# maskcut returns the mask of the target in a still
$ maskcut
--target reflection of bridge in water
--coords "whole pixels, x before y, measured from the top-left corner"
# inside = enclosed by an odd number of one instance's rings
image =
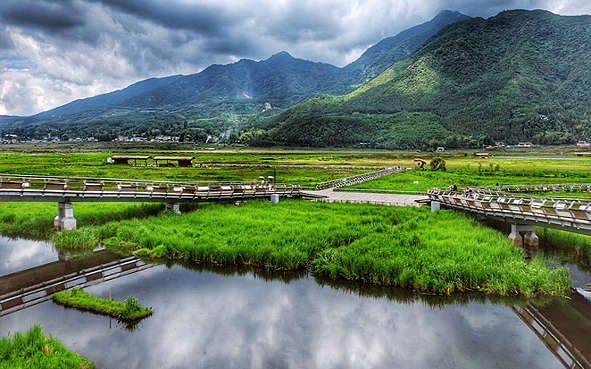
[[[141,271],[153,267],[134,256],[122,258],[105,250],[101,250],[91,256],[72,259],[59,255],[61,260],[0,277],[0,317],[19,311],[51,299],[53,293],[77,286],[84,287],[102,283]],[[523,307],[513,307],[512,309],[557,358],[567,368],[591,369],[591,301],[574,291],[570,301],[539,307],[529,304]]]
[[[122,258],[104,250],[97,252],[92,256],[75,259],[60,256],[60,260],[55,262],[32,268],[0,277],[0,317],[15,312],[51,299],[54,293],[77,286],[84,287],[108,281],[152,267],[154,265],[146,264],[135,256]]]
[[[437,210],[441,206],[469,212],[491,219],[511,223],[511,231],[509,238],[514,244],[537,247],[538,239],[535,233],[535,226],[552,228],[591,236],[591,201],[587,199],[568,198],[545,196],[531,196],[519,192],[550,192],[591,191],[591,185],[537,185],[533,186],[510,186],[475,188],[464,191],[429,189],[428,194],[432,210]],[[573,291],[570,302],[539,307],[530,304],[524,307],[516,307],[512,308],[524,323],[529,326],[532,330],[566,368],[580,368],[591,369],[591,297],[584,297],[581,293],[591,295],[585,291]]]
[[[568,303],[543,307],[535,307],[531,304],[524,307],[516,307],[512,308],[525,324],[529,326],[532,330],[566,368],[576,368],[587,369],[591,368],[591,302],[578,293],[573,293],[572,300]]]

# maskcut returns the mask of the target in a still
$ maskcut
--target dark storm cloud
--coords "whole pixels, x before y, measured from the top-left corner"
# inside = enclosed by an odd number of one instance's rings
[[[237,36],[239,37],[228,38],[212,39],[208,40],[207,44],[204,46],[203,51],[207,53],[213,53],[217,55],[237,55],[246,58],[251,58],[259,54],[261,50],[259,45],[253,40],[250,38]]]
[[[268,19],[269,26],[266,32],[279,40],[294,43],[305,41],[316,40],[316,41],[332,39],[342,33],[341,25],[338,16],[339,12],[335,12],[334,6],[332,10],[318,4],[311,4],[306,1],[294,1],[273,18]]]
[[[30,26],[43,29],[52,30],[68,29],[70,28],[84,25],[85,20],[83,14],[73,2],[69,0],[54,1],[32,0],[3,0],[0,6],[0,15],[5,22],[11,25],[30,27]]]
[[[168,75],[197,73],[212,64],[226,64],[245,58],[260,60],[284,50],[298,58],[344,66],[358,58],[367,48],[406,29],[427,21],[446,9],[459,11],[467,15],[487,18],[507,9],[544,9],[563,15],[591,13],[591,2],[586,0],[345,0],[6,0],[0,0],[0,114],[28,115],[52,108],[78,98],[91,96],[121,88],[143,79]]]
[[[155,23],[168,28],[193,30],[202,34],[210,36],[217,36],[223,34],[225,28],[238,19],[224,10],[223,6],[213,7],[196,3],[190,5],[178,3],[161,2],[150,0],[141,1],[131,0],[91,0],[89,1],[99,3],[111,8]]]
[[[9,50],[14,48],[14,44],[10,38],[7,34],[7,33],[0,30],[0,50]]]

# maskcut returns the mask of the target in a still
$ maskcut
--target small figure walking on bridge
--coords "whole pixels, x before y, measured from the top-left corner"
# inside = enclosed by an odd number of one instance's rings
[[[268,176],[268,189],[271,190],[273,189],[273,183],[274,177],[272,176]]]

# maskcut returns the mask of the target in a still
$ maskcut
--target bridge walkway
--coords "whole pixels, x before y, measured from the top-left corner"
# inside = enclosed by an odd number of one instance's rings
[[[587,235],[591,235],[591,199],[585,199],[554,197],[543,197],[512,193],[479,188],[475,188],[468,191],[456,191],[433,189],[428,190],[428,196],[431,202],[432,211],[441,206],[462,210],[477,214],[484,217],[512,223],[512,231],[509,237],[515,244],[522,244],[520,232],[527,232],[523,240],[526,244],[537,245],[537,237],[535,231],[535,226],[553,228]]]
[[[421,206],[418,201],[427,199],[430,197],[423,195],[401,194],[370,193],[368,192],[356,192],[336,191],[332,188],[315,191],[301,191],[301,197],[313,199],[318,201],[333,202],[367,203],[374,204],[398,206]]]
[[[154,202],[165,203],[167,208],[179,213],[179,203],[187,203],[221,201],[240,201],[249,199],[266,198],[293,197],[300,197],[300,188],[298,184],[283,184],[264,185],[254,182],[185,182],[113,179],[102,178],[65,177],[0,174],[0,201],[47,202],[58,202],[58,213],[54,222],[55,228],[59,230],[69,230],[77,228],[73,212],[72,202]]]

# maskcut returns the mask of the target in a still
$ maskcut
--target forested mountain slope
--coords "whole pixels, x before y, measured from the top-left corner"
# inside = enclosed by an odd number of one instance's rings
[[[351,86],[363,84],[376,77],[393,64],[409,56],[420,47],[423,43],[447,25],[464,20],[470,19],[470,17],[456,11],[445,10],[439,13],[436,17],[425,23],[413,27],[403,31],[392,37],[385,38],[375,45],[367,49],[357,60],[349,64],[342,69],[338,76],[338,80],[334,81],[333,91],[338,92],[347,93],[351,91]]]
[[[591,97],[591,16],[560,16],[544,11],[528,11],[516,10],[503,12],[489,19],[475,18],[447,26],[408,58],[395,64],[374,79],[348,95],[318,97],[298,105],[276,116],[259,121],[254,127],[265,129],[253,138],[253,143],[275,141],[288,145],[322,145],[317,136],[334,137],[332,145],[352,145],[361,143],[378,147],[403,148],[447,145],[451,147],[478,146],[500,140],[514,142],[526,140],[544,144],[566,143],[591,137],[589,110]]]

